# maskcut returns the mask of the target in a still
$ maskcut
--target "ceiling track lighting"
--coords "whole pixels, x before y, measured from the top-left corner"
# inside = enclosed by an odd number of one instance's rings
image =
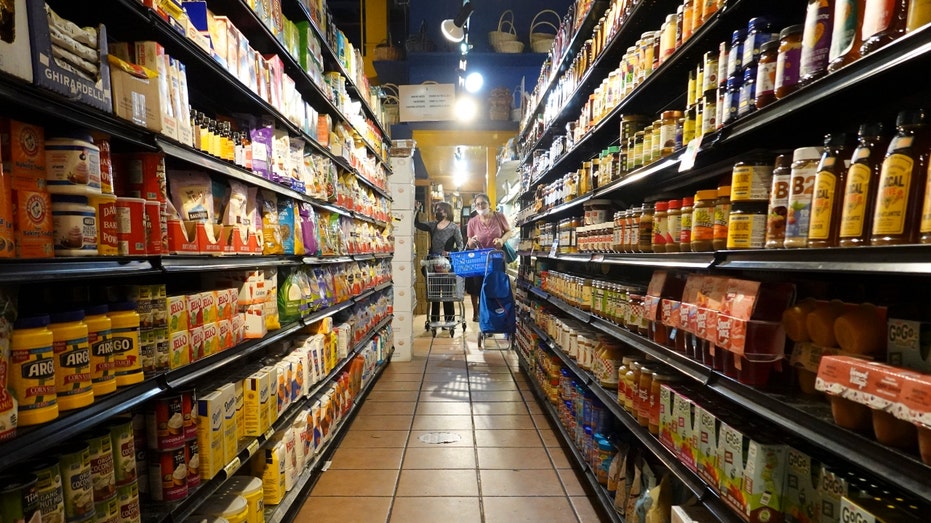
[[[453,42],[460,42],[464,39],[465,35],[464,27],[468,19],[474,10],[470,2],[466,2],[460,9],[455,18],[444,20],[441,24],[441,30],[445,38]]]

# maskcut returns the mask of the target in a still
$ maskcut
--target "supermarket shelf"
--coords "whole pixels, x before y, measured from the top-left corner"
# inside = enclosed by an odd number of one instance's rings
[[[305,327],[326,318],[334,315],[350,307],[357,302],[351,298],[338,304],[317,311],[312,313],[307,316],[303,317],[301,321]]]
[[[353,261],[353,258],[349,256],[324,256],[322,257],[305,257],[302,259],[303,263],[308,265],[327,264],[331,264],[348,263]]]
[[[679,353],[600,318],[592,318],[589,322],[593,327],[620,340],[662,362],[718,395],[808,442],[813,445],[837,457],[855,464],[864,470],[884,478],[898,478],[894,485],[926,502],[931,501],[931,485],[921,479],[927,477],[931,468],[921,462],[918,456],[906,454],[880,444],[873,440],[837,426],[831,420],[829,407],[825,403],[768,393],[739,383]],[[549,302],[577,319],[585,313],[551,296]]]
[[[393,253],[375,253],[373,255],[375,259],[384,259],[391,258],[393,257]]]
[[[926,275],[931,274],[931,245],[908,245],[906,246],[844,248],[826,249],[773,249],[738,251],[719,251],[716,255],[718,260],[715,264],[715,268],[740,270],[791,271],[822,272],[873,273]]]
[[[66,122],[77,127],[96,129],[119,140],[150,151],[154,151],[150,132],[127,121],[82,104],[73,102],[74,100],[4,74],[0,78],[0,103],[4,108],[4,115],[30,122],[58,125]]]
[[[228,256],[222,257],[208,256],[171,255],[155,258],[155,262],[160,269],[167,273],[182,273],[189,272],[198,273],[208,271],[243,270],[301,265],[300,259],[292,256]]]
[[[287,337],[301,329],[304,326],[299,320],[285,325],[280,329],[269,332],[264,338],[246,341],[232,348],[210,356],[163,375],[165,389],[178,389],[189,385],[203,377],[227,366],[240,363],[241,359],[257,352]]]
[[[235,458],[223,468],[221,472],[189,494],[185,500],[175,503],[154,504],[145,508],[158,510],[158,516],[150,519],[157,522],[184,521],[198,509],[202,503],[221,488],[223,484],[264,447],[274,434],[290,427],[292,423],[305,408],[311,405],[323,389],[333,382],[334,378],[346,368],[369,340],[389,322],[389,317],[367,333],[366,337],[351,350],[328,375],[315,384],[305,397],[290,405],[285,413],[277,419],[271,428],[264,434],[255,438],[248,438],[239,442],[240,450]]]
[[[0,445],[0,469],[9,470],[13,465],[48,452],[50,448],[54,448],[74,439],[80,434],[116,415],[141,405],[165,390],[161,380],[152,377],[138,384],[120,388],[114,393],[99,398],[90,406],[62,414],[54,421],[32,427],[18,427],[16,431],[17,437]]]
[[[615,523],[624,523],[624,518],[620,516],[614,508],[614,501],[603,486],[598,482],[595,473],[588,462],[574,444],[573,439],[559,420],[559,416],[540,389],[533,375],[523,357],[519,356],[520,365],[528,376],[528,381],[531,385],[531,389],[539,404],[552,421],[551,425],[555,428],[555,432],[561,437],[562,447],[572,454],[575,462],[581,470],[591,490],[596,496],[603,510],[603,515],[607,516],[608,520]]]
[[[322,32],[308,12],[305,5],[297,0],[283,0],[281,5],[284,16],[293,21],[307,20],[321,42],[323,52],[330,61],[346,79],[347,90],[359,100],[367,117],[376,125],[383,138],[387,140],[388,135],[378,115],[377,116],[369,103],[369,93],[365,93],[356,86],[354,80],[347,72],[331,47],[326,34]]]
[[[642,266],[662,268],[695,269],[707,269],[713,266],[715,259],[713,253],[689,253],[684,252],[660,254],[648,253],[634,254],[596,254],[592,256],[592,263],[601,263],[613,265]]]
[[[302,472],[291,491],[287,493],[280,504],[265,509],[265,523],[290,523],[294,521],[308,495],[323,471],[323,467],[327,465],[332,455],[339,445],[351,425],[361,406],[374,385],[378,381],[388,364],[394,349],[367,382],[354,400],[351,408],[343,418],[329,442],[326,443],[312,463]]]
[[[589,313],[585,312],[570,305],[561,299],[556,297],[557,296],[550,295],[547,301],[555,306],[570,316],[586,324],[590,322],[592,317]]]
[[[542,213],[535,215],[520,223],[515,225],[519,227],[533,222],[551,216],[573,209],[583,204],[592,198],[592,194],[589,194],[584,196],[578,197],[571,201],[555,207]]]
[[[537,105],[530,112],[530,116],[523,119],[532,123],[536,121],[537,116],[544,110],[546,99],[558,84],[560,78],[571,66],[573,60],[583,47],[585,41],[591,36],[598,21],[610,5],[605,1],[592,2],[588,12],[579,24],[569,41],[562,55],[555,61],[559,64],[553,71],[549,78],[544,81],[546,85],[539,93]],[[527,138],[527,129],[523,129],[519,134],[518,142],[524,142]]]
[[[367,186],[372,189],[375,193],[389,201],[393,201],[392,197],[388,194],[387,190],[377,185],[361,174],[357,172],[356,178],[363,184]]]
[[[0,260],[0,283],[48,282],[50,281],[143,276],[160,274],[159,270],[150,259],[144,258],[79,257],[81,258],[58,258],[27,260],[23,259]]]
[[[700,500],[715,516],[718,521],[738,523],[742,521],[738,515],[728,508],[712,489],[692,471],[688,468],[654,436],[625,410],[617,401],[617,392],[607,390],[598,383],[589,372],[583,370],[547,336],[538,329],[533,330],[540,336],[552,353],[580,379],[584,381],[585,385],[605,406],[620,423],[653,455]],[[532,321],[528,321],[531,326],[535,327]]]

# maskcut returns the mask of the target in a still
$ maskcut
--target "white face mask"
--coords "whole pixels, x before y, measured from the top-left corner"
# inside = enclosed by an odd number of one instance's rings
[[[480,216],[484,216],[488,214],[490,210],[490,208],[486,207],[482,208],[480,208],[476,209],[476,211]]]

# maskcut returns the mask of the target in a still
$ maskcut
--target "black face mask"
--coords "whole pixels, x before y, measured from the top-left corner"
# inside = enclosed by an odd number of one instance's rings
[[[435,213],[437,220],[441,221],[446,218],[445,213],[441,211],[439,211]]]

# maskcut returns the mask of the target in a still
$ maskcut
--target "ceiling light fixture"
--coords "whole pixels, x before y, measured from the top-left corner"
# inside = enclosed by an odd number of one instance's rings
[[[470,93],[476,93],[481,90],[484,82],[483,74],[474,71],[466,75],[464,82],[464,86],[466,90]]]
[[[447,19],[442,22],[441,26],[441,30],[445,38],[453,42],[459,42],[463,40],[465,35],[463,28],[474,9],[471,5],[471,2],[466,2],[461,8],[454,19]]]
[[[457,119],[462,122],[468,122],[474,120],[478,113],[478,107],[476,102],[472,97],[465,95],[460,95],[455,103],[454,109]]]

